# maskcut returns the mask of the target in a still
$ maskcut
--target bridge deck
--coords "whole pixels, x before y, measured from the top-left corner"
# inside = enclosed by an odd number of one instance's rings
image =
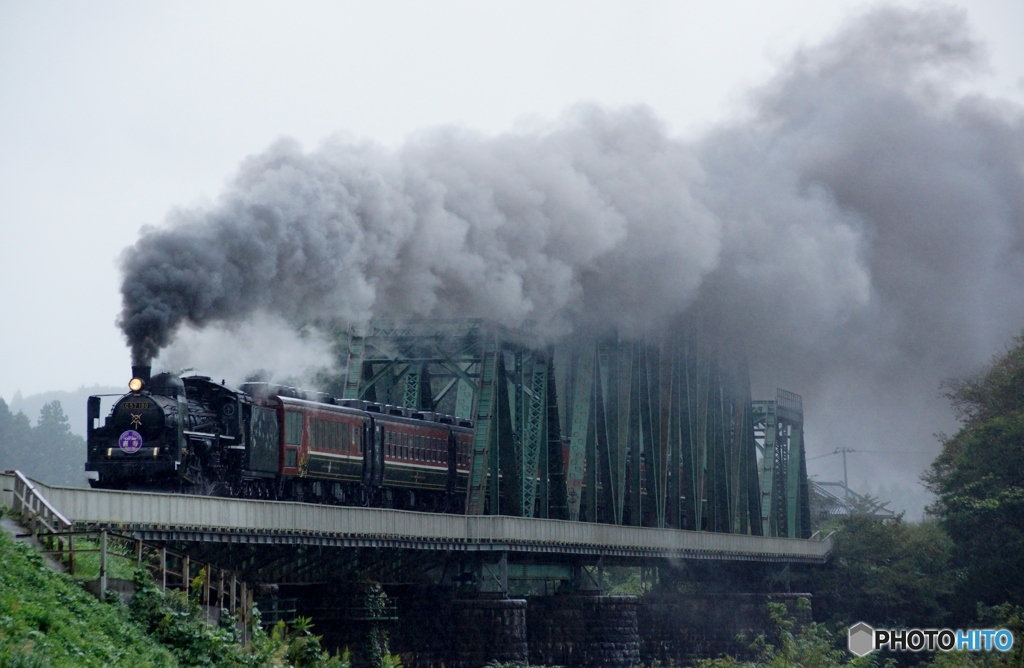
[[[38,490],[67,518],[81,525],[113,527],[146,539],[267,544],[299,544],[344,547],[377,547],[471,552],[524,552],[638,558],[663,558],[822,563],[833,547],[831,540],[804,540],[500,516],[463,516],[381,509],[330,506],[290,502],[246,500],[144,492],[129,492],[50,486],[36,482]],[[13,476],[2,474],[4,503],[10,505]]]

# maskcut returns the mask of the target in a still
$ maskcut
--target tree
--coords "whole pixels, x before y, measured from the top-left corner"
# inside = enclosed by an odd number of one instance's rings
[[[842,626],[864,621],[874,626],[901,627],[941,627],[946,620],[946,606],[951,588],[947,577],[950,541],[934,520],[911,525],[900,518],[884,521],[868,515],[852,515],[837,521],[832,556],[827,566],[810,571],[810,587],[814,593],[815,618]]]
[[[37,474],[45,481],[53,484],[76,485],[82,484],[84,476],[84,464],[86,456],[85,440],[71,432],[69,422],[59,401],[55,401],[43,405],[37,424],[32,433],[32,444],[34,448]]]
[[[32,427],[30,422],[23,412],[12,414],[6,402],[0,397],[0,470],[15,469],[23,467],[25,463],[31,460],[31,441]]]
[[[67,485],[80,485],[84,483],[85,442],[83,438],[72,433],[68,420],[59,401],[55,401],[45,404],[41,410],[37,424],[34,428],[23,412],[12,414],[4,401],[0,398],[0,469],[17,469],[30,476],[50,484]]]
[[[1005,603],[1024,606],[1024,339],[1016,337],[1014,347],[994,359],[990,367],[976,377],[947,383],[948,394],[964,425],[953,437],[943,437],[943,450],[923,478],[937,499],[932,509],[954,544],[952,561],[959,595],[954,598],[956,618],[965,622],[973,617],[977,604],[994,605]]]

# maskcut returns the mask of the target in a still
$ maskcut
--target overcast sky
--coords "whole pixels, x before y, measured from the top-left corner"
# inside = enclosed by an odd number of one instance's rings
[[[819,42],[875,3],[819,0],[684,2],[362,2],[358,3],[178,2],[0,2],[0,314],[0,397],[97,384],[123,385],[129,376],[129,353],[116,321],[121,306],[119,258],[144,226],[160,226],[175,207],[201,207],[212,203],[247,156],[261,152],[281,136],[294,138],[309,151],[337,133],[398,147],[410,133],[442,125],[464,126],[489,136],[553,120],[580,101],[610,108],[643,104],[677,137],[689,139],[749,112],[749,92],[770,79],[798,48]],[[990,69],[971,84],[994,97],[1024,102],[1024,2],[962,0],[948,4],[964,9],[976,37],[987,45]]]

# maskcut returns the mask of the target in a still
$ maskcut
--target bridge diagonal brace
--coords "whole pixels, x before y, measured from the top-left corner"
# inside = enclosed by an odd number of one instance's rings
[[[468,515],[479,515],[483,514],[488,484],[488,468],[495,418],[497,399],[497,376],[498,348],[496,341],[489,337],[483,343],[481,361],[480,386],[478,396],[474,434],[470,462],[470,471],[467,489],[466,511]],[[492,484],[498,484],[496,479]]]
[[[549,362],[546,356],[538,355],[533,358],[532,370],[529,387],[531,392],[526,405],[526,418],[522,440],[521,483],[523,487],[521,499],[520,517],[532,517],[536,498],[537,484],[537,474],[540,456],[543,447],[545,424],[547,416],[546,406],[548,369]]]
[[[566,478],[567,498],[570,521],[579,519],[589,428],[596,356],[596,341],[591,339],[580,344],[572,410],[572,431],[570,439],[570,448],[567,480]]]

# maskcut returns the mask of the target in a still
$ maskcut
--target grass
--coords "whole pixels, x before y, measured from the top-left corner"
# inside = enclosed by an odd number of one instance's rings
[[[197,602],[180,592],[162,591],[145,570],[134,569],[134,556],[113,542],[107,560],[109,577],[133,579],[138,593],[128,607],[112,595],[103,603],[84,590],[81,583],[98,577],[99,553],[76,554],[76,575],[53,572],[35,548],[13,540],[5,530],[0,532],[0,668],[126,667],[295,668],[350,668],[349,656],[333,657],[322,651],[319,637],[311,633],[312,624],[307,618],[290,628],[281,622],[268,632],[256,629],[248,646],[240,645],[240,634],[227,611],[221,612],[226,624],[215,628],[205,623]],[[83,539],[75,547],[98,547]]]
[[[171,652],[150,637],[131,619],[128,609],[121,605],[102,603],[86,592],[74,578],[49,570],[39,553],[27,545],[15,542],[6,532],[0,531],[0,626],[0,667],[122,666],[131,667],[180,666]]]

